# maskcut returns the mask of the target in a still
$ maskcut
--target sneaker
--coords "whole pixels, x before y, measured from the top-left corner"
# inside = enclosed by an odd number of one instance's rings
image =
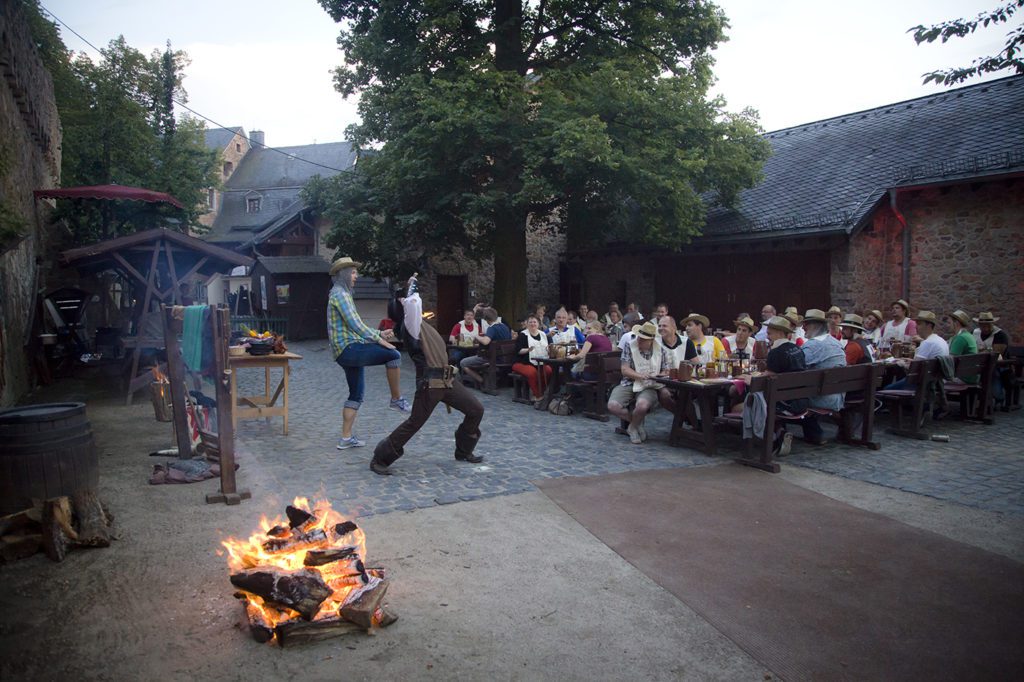
[[[354,434],[349,438],[342,438],[338,441],[337,448],[338,450],[342,450],[355,447],[360,447],[365,446],[366,443]]]
[[[631,425],[627,428],[627,432],[630,438],[631,444],[639,444],[643,443],[639,430]]]
[[[404,397],[399,397],[390,401],[389,405],[390,409],[406,413],[411,412],[412,407],[408,400]]]
[[[790,454],[792,445],[793,435],[790,433],[786,432],[783,436],[778,455],[781,456],[786,456]]]
[[[647,432],[642,424],[637,426],[637,429],[640,435],[641,441],[643,442],[647,440]]]

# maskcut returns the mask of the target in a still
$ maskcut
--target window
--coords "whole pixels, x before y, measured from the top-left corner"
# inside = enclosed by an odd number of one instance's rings
[[[247,200],[247,213],[256,213],[260,212],[261,206],[261,197],[249,197]]]
[[[225,161],[223,165],[223,175],[227,176],[231,174],[233,170],[233,163],[229,161]]]
[[[207,207],[211,210],[215,209],[216,199],[216,192],[213,188],[207,190]]]
[[[236,152],[240,153],[241,151],[241,147],[240,143],[236,143],[235,146]]]

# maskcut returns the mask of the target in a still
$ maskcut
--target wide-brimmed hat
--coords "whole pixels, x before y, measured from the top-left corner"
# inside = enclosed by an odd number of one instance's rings
[[[842,311],[837,305],[833,305],[827,310],[826,315],[838,314],[842,316]]]
[[[688,316],[680,320],[680,327],[685,327],[689,321],[696,321],[700,323],[705,331],[710,327],[710,322],[709,318],[703,315],[695,313],[690,313]]]
[[[791,312],[787,311],[782,317],[789,321],[794,328],[800,325],[804,319],[803,316],[796,312]]]
[[[783,316],[784,316],[791,313],[799,315],[798,307],[794,306],[788,306],[785,310]]]
[[[826,313],[819,309],[808,309],[804,316],[804,321],[827,323]]]
[[[653,340],[656,336],[658,332],[657,327],[652,321],[648,321],[643,324],[633,326],[631,330],[637,337],[642,339]]]
[[[880,310],[869,310],[865,316],[870,315],[874,316],[879,322],[884,322],[885,319],[882,314]]]
[[[780,316],[774,316],[765,323],[766,328],[782,331],[788,334],[794,331],[793,327],[787,318]]]
[[[971,316],[962,310],[957,310],[949,315],[949,317],[956,320],[961,323],[962,327],[969,328],[971,325]]]
[[[861,331],[866,331],[862,325],[864,319],[860,316],[852,313],[844,316],[843,321],[838,325],[841,327],[849,327]]]
[[[889,305],[900,305],[904,310],[907,315],[910,311],[909,303],[903,299],[899,299],[894,301]]]
[[[332,277],[342,269],[347,268],[358,268],[362,266],[362,263],[354,261],[349,257],[345,256],[334,261],[331,266],[329,273]]]
[[[748,316],[743,316],[734,321],[734,326],[744,325],[749,327],[753,331],[757,329],[758,325]]]
[[[985,311],[987,312],[981,312],[977,318],[973,318],[973,321],[977,323],[992,323],[997,322],[1000,318],[996,317],[995,318],[991,312]]]
[[[938,320],[936,316],[933,312],[925,310],[921,310],[914,318],[916,322],[928,322],[934,325],[938,325]]]

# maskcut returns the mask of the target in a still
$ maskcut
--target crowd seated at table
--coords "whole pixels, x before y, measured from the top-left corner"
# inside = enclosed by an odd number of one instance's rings
[[[664,302],[654,306],[649,320],[635,302],[626,303],[624,316],[616,302],[609,303],[604,313],[583,303],[575,312],[559,306],[550,323],[546,323],[546,305],[535,305],[534,312],[517,321],[516,331],[499,322],[495,309],[480,305],[465,312],[464,319],[453,327],[449,336],[464,375],[480,383],[476,370],[486,361],[471,352],[495,340],[516,338],[517,353],[511,371],[524,377],[535,402],[541,400],[552,375],[552,366],[539,358],[549,358],[549,346],[564,349],[560,356],[574,361],[570,373],[576,380],[595,381],[586,368],[587,355],[619,350],[622,378],[609,397],[606,409],[628,424],[626,432],[635,445],[646,441],[645,418],[654,408],[674,408],[674,395],[656,379],[687,363],[697,376],[724,361],[741,369],[731,378],[734,409],[743,409],[745,387],[754,375],[832,368],[885,360],[905,369],[912,360],[1004,350],[1010,342],[1006,332],[994,325],[999,319],[987,310],[974,317],[959,309],[941,316],[924,309],[913,314],[908,301],[899,299],[890,303],[888,320],[878,308],[852,313],[834,305],[801,312],[789,305],[780,316],[772,304],[762,307],[760,325],[747,312],[740,313],[725,330],[713,328],[711,319],[701,313],[690,313],[677,321]],[[778,407],[788,415],[803,413],[810,407],[826,412],[842,410],[845,396],[836,393]],[[805,442],[815,446],[826,443],[817,416],[812,410],[799,420]],[[787,452],[792,439],[782,426],[773,437],[777,454]],[[1000,381],[992,384],[996,401],[1006,398]],[[903,378],[883,387],[894,390],[906,385]],[[941,404],[933,416],[940,419],[945,414]]]

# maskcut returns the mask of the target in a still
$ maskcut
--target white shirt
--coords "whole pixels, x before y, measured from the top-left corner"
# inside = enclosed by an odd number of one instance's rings
[[[930,359],[946,355],[949,355],[949,346],[945,339],[934,333],[922,341],[915,354],[914,359]]]
[[[623,334],[619,341],[618,346],[619,350],[623,350],[635,339],[635,335],[632,331],[628,331]]]

